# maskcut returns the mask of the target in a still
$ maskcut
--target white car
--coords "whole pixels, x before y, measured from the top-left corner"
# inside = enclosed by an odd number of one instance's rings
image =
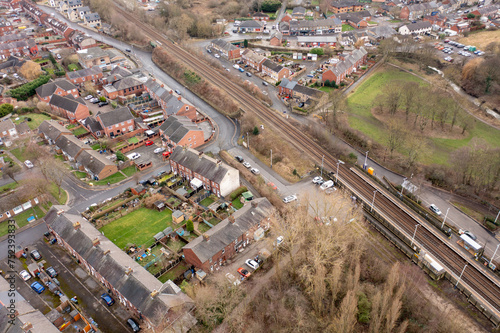
[[[254,168],[250,169],[251,172],[256,175],[260,174],[260,171],[258,169]]]
[[[29,273],[25,270],[24,270],[19,273],[20,277],[25,281],[28,281],[31,277],[30,273]]]
[[[285,197],[283,200],[284,203],[289,203],[294,201],[297,200],[297,196],[295,195],[292,195]]]
[[[323,180],[323,178],[319,176],[315,177],[314,177],[312,181],[315,185],[316,184]]]
[[[34,166],[31,161],[27,160],[24,162],[24,163],[27,168],[33,168]]]
[[[226,273],[226,275],[225,275],[228,281],[234,285],[235,286],[237,286],[241,284],[241,281],[234,276],[234,275],[230,273]]]
[[[139,158],[142,156],[138,153],[134,153],[127,155],[127,158],[131,160],[134,160]]]
[[[256,270],[259,266],[259,264],[255,261],[251,259],[247,259],[245,262],[246,265],[254,270]]]
[[[165,148],[161,147],[157,148],[154,150],[155,155],[156,154],[157,154],[161,153],[165,151]]]
[[[329,180],[327,181],[320,186],[321,191],[322,190],[325,190],[334,186],[334,182],[331,180]]]
[[[278,236],[280,237],[277,237],[276,241],[276,245],[279,246],[282,242],[283,244],[284,238],[283,236],[282,236]]]
[[[89,99],[95,98],[91,95],[87,95],[84,99],[87,100],[91,100]]]
[[[249,169],[251,168],[251,164],[247,162],[243,162],[242,164],[244,164],[242,165]]]
[[[234,68],[238,70],[239,69],[239,65],[235,64],[234,63],[233,68]]]
[[[440,216],[442,214],[440,210],[435,204],[431,204],[429,207],[429,209],[437,215]]]
[[[220,58],[220,55],[218,54],[214,54],[214,57],[218,59]]]

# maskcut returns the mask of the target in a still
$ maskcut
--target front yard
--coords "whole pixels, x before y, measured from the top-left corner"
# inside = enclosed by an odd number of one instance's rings
[[[145,245],[146,247],[154,243],[154,235],[172,225],[172,212],[167,209],[161,212],[143,207],[130,213],[129,214],[110,223],[99,229],[109,239],[120,248],[124,249],[128,243],[135,244],[138,246]]]
[[[103,185],[107,185],[108,183],[113,184],[117,183],[127,178],[126,177],[123,173],[122,174],[119,170],[118,172],[112,175],[111,175],[104,179],[96,181],[89,182],[96,186]]]
[[[342,24],[342,32],[355,30],[355,28],[348,24]]]
[[[135,165],[131,165],[121,170],[127,177],[130,177],[137,172]]]
[[[29,113],[18,117],[20,119],[16,120],[14,118],[13,123],[18,124],[25,120],[25,118],[29,118],[32,120],[27,122],[31,130],[38,128],[41,123],[46,120],[50,120],[51,119],[49,116],[42,114],[33,113]]]

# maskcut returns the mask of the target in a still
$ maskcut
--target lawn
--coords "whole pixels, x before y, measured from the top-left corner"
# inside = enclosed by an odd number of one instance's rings
[[[403,22],[401,20],[397,19],[394,19],[392,20],[387,21],[390,23],[398,23]]]
[[[140,208],[131,213],[112,222],[99,229],[109,239],[120,248],[124,248],[129,243],[133,243],[139,246],[143,245],[150,246],[154,241],[153,236],[157,233],[172,225],[172,213],[168,208],[161,212],[160,212],[146,208]]]
[[[68,70],[71,71],[76,71],[80,69],[81,68],[77,65],[79,64],[77,64],[72,63],[68,65]]]
[[[8,231],[8,220],[4,220],[6,221],[0,222],[0,237],[5,236],[3,235],[7,235]]]
[[[236,197],[238,198],[235,198],[232,202],[233,207],[237,209],[241,209],[243,206],[243,205],[240,200],[240,197]]]
[[[374,25],[379,24],[377,22],[373,21],[368,21],[368,23]]]
[[[348,103],[350,112],[349,119],[349,123],[352,128],[360,131],[377,142],[384,144],[388,140],[382,123],[372,115],[371,111],[375,103],[377,96],[382,93],[389,82],[396,80],[403,82],[413,81],[422,85],[426,84],[419,78],[406,72],[391,68],[385,68],[376,72],[363,82],[348,98]],[[474,137],[482,138],[495,147],[500,147],[500,132],[481,122],[476,121],[475,126],[470,132],[469,136],[461,139],[429,138],[429,149],[427,154],[419,161],[428,164],[434,163],[439,164],[447,164],[450,154],[455,150],[466,145]]]
[[[207,207],[215,201],[209,196],[210,197],[208,197],[204,199],[200,202],[200,205]]]
[[[135,165],[131,165],[121,170],[127,177],[130,177],[137,172]]]
[[[208,225],[203,222],[200,222],[198,225],[198,226],[197,230],[201,233],[203,234],[204,233],[211,229]]]
[[[342,32],[355,30],[356,29],[348,24],[342,24]]]
[[[13,182],[8,184],[7,184],[0,187],[0,193],[6,192],[16,188],[19,186],[19,183]]]
[[[27,218],[31,216],[35,215],[39,218],[41,218],[45,215],[39,206],[34,206],[35,213],[34,213],[32,208],[26,210],[19,214],[14,216],[13,219],[15,220],[19,227],[22,227],[28,224]]]
[[[331,91],[336,89],[337,88],[327,86],[323,86],[319,88],[319,90],[324,92],[329,93]]]
[[[80,178],[78,179],[85,178],[87,177],[87,173],[79,171],[75,171],[74,173],[75,177]]]
[[[83,135],[88,133],[88,130],[83,127],[80,127],[78,128],[72,132],[75,136],[78,136]]]
[[[49,191],[52,196],[58,201],[58,204],[65,204],[67,200],[67,194],[65,190],[61,189],[60,194],[59,196],[59,190],[56,184],[52,183],[50,183],[49,187]]]
[[[132,137],[127,140],[130,144],[137,143],[139,142],[139,139],[138,138],[134,136],[135,137]]]
[[[99,150],[101,148],[100,143],[96,143],[96,144],[91,145],[91,148],[94,150]]]
[[[186,265],[179,263],[178,265],[166,273],[162,275],[157,279],[164,283],[169,280],[174,280],[183,273],[189,269]]]
[[[14,123],[17,124],[21,123],[27,116],[27,118],[31,118],[31,121],[27,122],[31,130],[38,128],[41,123],[46,120],[50,120],[51,118],[50,117],[43,114],[29,113],[18,117],[20,118],[18,119],[20,120],[14,120]]]
[[[113,184],[121,181],[127,178],[126,177],[126,176],[120,172],[118,172],[114,174],[109,176],[104,179],[96,181],[91,181],[92,184],[97,186],[100,185],[107,185],[108,183]]]
[[[25,152],[25,147],[18,147],[20,148],[15,148],[9,151],[16,157],[16,158],[22,162],[23,162],[28,159],[29,159],[29,157]]]

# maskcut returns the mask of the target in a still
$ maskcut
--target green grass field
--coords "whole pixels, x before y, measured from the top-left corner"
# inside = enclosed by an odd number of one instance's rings
[[[9,151],[16,157],[16,158],[22,162],[30,158],[28,156],[25,152],[25,147],[18,147],[20,148],[15,148]]]
[[[58,201],[58,204],[65,204],[67,200],[67,194],[65,190],[61,189],[59,195],[59,190],[56,184],[52,183],[49,186],[49,191],[52,196]]]
[[[355,30],[356,29],[348,24],[342,24],[342,32]]]
[[[28,217],[32,216],[38,217],[39,220],[41,218],[46,215],[43,212],[39,207],[40,206],[35,206],[34,208],[35,212],[34,213],[32,208],[28,209],[17,215],[15,215],[13,219],[14,219],[20,228],[28,224],[28,220],[27,222]]]
[[[127,177],[130,177],[137,172],[135,165],[131,165],[131,166],[125,168],[121,170]]]
[[[97,186],[100,185],[107,185],[108,181],[110,184],[114,184],[123,180],[126,179],[126,176],[120,172],[118,172],[114,174],[107,177],[107,178],[97,181],[91,181],[92,184]]]
[[[179,265],[178,265],[166,273],[160,276],[158,279],[159,280],[163,283],[164,283],[169,280],[173,280],[188,270],[188,267],[187,266],[182,264],[183,263],[179,263]]]
[[[74,173],[75,177],[80,178],[85,178],[87,177],[87,173],[79,171],[75,171]]]
[[[124,248],[129,243],[134,243],[139,246],[144,244],[148,246],[154,242],[153,236],[157,233],[172,225],[172,213],[168,208],[161,212],[160,212],[146,208],[141,208],[123,217],[112,222],[99,229],[109,239],[120,248]]]
[[[24,121],[25,118],[31,118],[32,120],[28,122],[27,121],[28,125],[32,130],[38,128],[41,123],[46,120],[50,120],[50,117],[47,116],[43,114],[29,113],[30,114],[26,114],[19,117],[19,120],[14,120],[14,124],[18,124]]]
[[[349,123],[352,128],[360,131],[372,139],[384,145],[387,141],[387,137],[382,123],[372,115],[371,111],[375,104],[377,96],[384,93],[384,89],[391,81],[398,80],[404,82],[414,81],[422,85],[427,85],[420,78],[394,68],[386,68],[376,72],[364,81],[348,99],[348,103],[350,112],[349,117]],[[421,158],[420,162],[427,164],[447,164],[451,153],[455,150],[466,145],[474,137],[483,139],[495,147],[500,147],[500,131],[496,130],[482,122],[476,121],[474,129],[470,131],[469,136],[462,139],[428,138],[429,149],[426,155]],[[399,153],[405,153],[401,149]]]
[[[73,135],[77,136],[85,134],[89,133],[88,132],[88,130],[83,127],[80,127],[78,128],[72,132],[73,134]]]
[[[0,187],[0,193],[6,192],[16,188],[19,186],[19,183],[13,182],[8,184],[7,184]]]

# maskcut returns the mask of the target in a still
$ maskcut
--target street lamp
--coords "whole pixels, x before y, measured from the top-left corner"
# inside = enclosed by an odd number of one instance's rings
[[[401,187],[402,187],[400,195],[402,199],[404,187],[404,184],[407,179],[408,178],[404,177]]]
[[[338,159],[337,166],[336,181],[338,184],[338,179],[339,165],[341,164],[345,164],[343,161],[339,160]]]
[[[323,154],[322,158],[321,169],[321,178],[322,176],[323,170],[324,156]]]
[[[441,229],[443,229],[445,222],[447,218],[448,213],[450,208],[447,208],[447,212],[446,213],[442,224]]]
[[[270,149],[270,164],[272,170],[272,149]]]
[[[494,223],[496,224],[497,221],[500,215],[500,209],[495,219]]]
[[[363,167],[364,170],[367,166],[367,158],[369,151],[366,151],[365,159]]]
[[[490,265],[493,259],[494,261],[494,258],[500,245],[500,243],[499,243],[496,248],[496,250],[495,250],[493,255],[489,262]]]
[[[464,272],[466,267],[467,267],[468,263],[469,262],[467,262],[464,267],[455,286],[456,289],[458,285],[458,284],[460,281]]]
[[[413,245],[414,240],[416,233],[417,229],[420,225],[421,224],[417,224],[415,227],[415,230],[412,238],[410,247],[414,246]]]
[[[372,202],[371,206],[371,210],[370,211],[374,210],[373,209],[374,204],[375,196],[378,190],[375,190],[374,193]]]

